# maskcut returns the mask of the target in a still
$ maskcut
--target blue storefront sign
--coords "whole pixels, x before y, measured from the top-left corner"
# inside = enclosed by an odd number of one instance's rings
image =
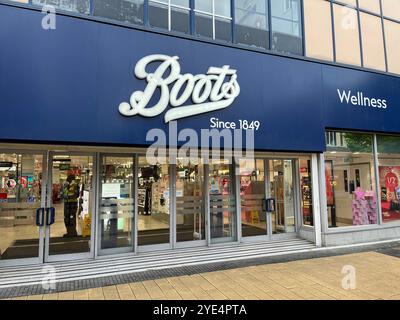
[[[150,144],[146,139],[146,134],[150,128],[159,128],[167,131],[172,120],[177,121],[178,130],[189,128],[197,131],[224,126],[233,129],[243,126],[255,132],[255,149],[260,150],[320,152],[325,150],[325,129],[330,128],[398,133],[400,114],[399,78],[291,58],[282,57],[241,49],[101,23],[61,15],[57,16],[56,30],[45,30],[40,26],[43,16],[39,11],[11,8],[0,4],[0,104],[2,119],[1,140],[94,144],[132,145],[143,146]],[[144,97],[149,80],[148,76],[162,66],[163,60],[153,61],[137,74],[135,70],[142,59],[156,54],[176,59],[163,74],[166,80],[173,63],[179,64],[179,76],[159,86]],[[142,113],[146,113],[154,106],[160,106],[148,115],[132,112],[132,94],[136,92],[133,103],[142,104]],[[221,73],[224,79],[216,86]],[[188,98],[179,100],[186,93]]]

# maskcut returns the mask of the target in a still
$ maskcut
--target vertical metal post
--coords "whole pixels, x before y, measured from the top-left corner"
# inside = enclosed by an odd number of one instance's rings
[[[269,158],[264,160],[265,174],[265,194],[267,199],[272,197],[271,196],[271,192],[270,175],[270,170],[269,166],[270,162]],[[267,211],[266,215],[267,231],[267,236],[268,234],[270,241],[272,238],[272,213]]]
[[[383,223],[382,212],[381,194],[380,190],[381,190],[380,186],[379,171],[379,157],[377,140],[377,136],[375,133],[373,136],[373,145],[374,163],[374,167],[376,191],[376,195],[377,207],[378,211],[377,213],[378,217],[377,222],[380,226]]]
[[[176,202],[175,204],[176,196],[176,164],[170,163],[169,166],[169,203],[170,225],[170,245],[172,249],[175,248],[177,236],[176,235],[177,230],[176,229]]]
[[[212,20],[213,34],[213,38],[215,41],[216,35],[215,20],[215,0],[212,0]]]
[[[315,239],[315,244],[318,248],[322,246],[322,236],[321,231],[322,233],[321,222],[321,215],[322,209],[321,211],[320,190],[319,169],[318,162],[318,158],[317,154],[312,154],[311,159],[311,169],[312,191],[312,202],[313,212],[310,214],[313,214],[314,227]]]
[[[301,19],[300,23],[302,35],[302,55],[306,56],[306,52],[305,37],[305,26],[304,9],[304,0],[301,0],[300,3],[300,7]]]
[[[189,0],[189,4],[190,8],[191,9],[189,13],[190,29],[190,34],[193,35],[195,34],[195,13],[194,8],[195,10],[195,5],[194,0]]]
[[[48,158],[47,166],[48,164],[47,173],[47,182],[46,189],[47,187],[46,196],[46,207],[49,208],[52,206],[52,174],[53,160],[53,156],[52,152],[48,151],[47,154],[47,160]],[[50,230],[51,227],[46,224],[45,223],[45,228],[44,255],[44,262],[47,262],[49,255],[50,239],[51,235]]]
[[[292,165],[292,182],[293,186],[294,202],[294,207],[295,213],[294,211],[295,225],[295,232],[298,233],[303,223],[303,218],[301,200],[301,188],[300,184],[301,184],[300,176],[299,159],[293,159],[292,161],[291,159]]]
[[[319,154],[318,159],[318,170],[319,192],[319,196],[320,202],[319,200],[320,213],[321,233],[323,234],[327,232],[329,227],[328,220],[327,198],[326,195],[326,188],[325,165],[325,155],[323,154]],[[314,221],[315,225],[316,221]],[[316,220],[315,217],[314,220]]]
[[[92,257],[95,258],[98,256],[98,252],[101,247],[101,232],[99,232],[101,223],[100,218],[99,211],[101,192],[100,178],[101,170],[101,165],[100,160],[101,156],[100,153],[96,153],[92,156],[94,157],[93,162],[93,171],[94,183],[93,190],[92,195],[93,193],[93,199],[91,199],[92,203],[93,210],[91,218],[91,244]]]
[[[168,9],[167,13],[168,11],[168,30],[171,31],[171,13],[172,15],[171,10],[172,10],[171,5],[171,0],[168,0],[168,6],[167,11]]]
[[[359,0],[356,0],[356,6],[357,6],[356,10],[357,14],[358,28],[359,36],[360,50],[361,66],[364,67],[363,47],[362,35],[361,22],[361,17],[359,7]]]
[[[385,64],[385,68],[386,72],[390,72],[389,71],[388,55],[386,41],[385,24],[385,20],[384,18],[383,11],[382,0],[379,0],[380,10],[380,14],[382,26],[383,42],[384,48]]]
[[[236,43],[236,37],[235,22],[236,18],[235,11],[235,0],[231,0],[231,34],[231,41],[232,43]]]
[[[134,184],[133,182],[134,207],[133,236],[134,237],[133,242],[133,247],[134,253],[138,254],[138,221],[139,217],[138,208],[138,188],[139,190],[138,181],[139,177],[138,173],[139,167],[138,162],[139,164],[139,158],[138,154],[134,154],[134,168],[133,172]]]
[[[47,150],[46,152],[42,154],[42,175],[41,198],[41,208],[45,208],[47,204],[47,197],[49,197],[48,192],[48,183],[49,185],[48,169],[49,153]],[[41,263],[45,262],[45,250],[46,238],[45,240],[46,234],[46,226],[44,226],[39,228],[39,262]]]
[[[269,45],[268,49],[271,50],[272,50],[272,17],[271,0],[265,0],[268,1],[267,5],[268,9],[268,13],[267,14],[268,18],[269,38]]]
[[[143,13],[144,17],[143,18],[143,22],[144,26],[149,26],[149,0],[144,0],[143,7]]]
[[[204,200],[205,220],[205,224],[206,242],[209,247],[211,244],[211,235],[210,208],[210,204],[209,183],[209,165],[208,160],[204,165],[204,195]]]
[[[334,11],[334,5],[332,1],[330,1],[331,17],[332,32],[333,50],[333,61],[336,62],[337,60],[336,43],[336,35],[335,28]]]
[[[235,202],[236,224],[236,239],[239,243],[240,242],[242,237],[242,229],[241,208],[241,204],[240,183],[240,163],[237,163],[235,157],[233,157],[232,160],[233,164],[232,167],[234,171],[235,172],[232,172],[234,180],[234,186]]]

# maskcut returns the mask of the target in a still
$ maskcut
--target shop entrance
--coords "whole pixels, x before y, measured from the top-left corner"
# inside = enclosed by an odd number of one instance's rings
[[[235,183],[235,178],[234,165],[231,164],[229,160],[211,160],[209,166],[209,200],[210,206],[209,210],[210,214],[210,240],[211,244],[216,243],[237,241],[237,225]]]
[[[45,251],[44,260],[46,262],[94,257],[92,245],[93,241],[92,218],[95,206],[94,167],[94,154],[72,153],[49,153],[49,164],[47,190],[46,213],[45,217],[46,223],[45,242]]]
[[[297,171],[298,159],[242,159],[239,163],[240,178],[241,220],[241,236],[243,241],[264,240],[269,240],[280,237],[280,235],[291,234],[297,232],[298,215],[301,205],[304,209],[304,203],[300,203],[300,199],[297,194],[305,194],[306,190],[300,190],[298,176],[302,173]],[[275,206],[272,212],[265,212],[263,205],[265,199],[273,199]],[[309,175],[308,165],[306,166],[304,174]]]
[[[0,250],[1,264],[12,264],[17,260],[19,264],[26,263],[37,263],[93,257],[92,239],[93,235],[91,220],[94,208],[94,156],[90,154],[54,153],[34,153],[18,151],[0,154]]]
[[[276,159],[272,160],[268,160],[268,168],[269,172],[268,176],[269,182],[269,193],[268,198],[271,198],[275,200],[275,210],[270,215],[271,235],[283,234],[296,232],[295,196],[296,192],[296,187],[294,174],[295,172],[295,161],[290,159]]]

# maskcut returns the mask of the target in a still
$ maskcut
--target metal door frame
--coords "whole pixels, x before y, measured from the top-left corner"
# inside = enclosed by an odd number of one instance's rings
[[[172,191],[171,187],[175,181],[172,175],[171,163],[168,163],[169,188],[169,197],[170,195],[169,204],[169,242],[160,244],[140,245],[138,244],[139,232],[138,228],[139,216],[139,212],[136,206],[135,219],[136,240],[135,243],[136,244],[135,251],[137,253],[160,251],[171,249],[173,248],[174,226],[173,227],[174,219],[173,215],[176,214],[172,211],[173,207],[173,201],[171,201],[171,197]],[[137,188],[135,192],[137,198],[138,190],[138,184],[139,176],[138,178],[139,168],[139,157],[146,157],[146,153],[136,153],[135,155],[137,159],[136,164],[137,162],[135,181],[136,179]],[[166,156],[169,160],[168,154]]]
[[[206,192],[208,192],[208,178],[206,181],[206,174],[208,174],[208,165],[204,163],[204,159],[200,158],[203,168],[203,191],[202,189],[203,197],[203,204],[204,226],[204,240],[197,240],[185,241],[177,242],[177,228],[176,223],[177,219],[176,202],[176,190],[174,188],[173,199],[173,209],[174,217],[173,236],[174,234],[173,243],[173,249],[189,248],[200,247],[205,247],[209,244],[208,237],[209,232],[208,229],[208,215],[209,211],[207,208],[208,203],[209,203],[207,199]],[[176,189],[176,170],[174,172],[174,178],[173,184]],[[172,164],[175,168],[176,169],[176,164]]]
[[[82,152],[65,150],[67,151],[48,151],[47,156],[48,161],[47,180],[47,188],[46,197],[47,195],[46,207],[50,209],[53,205],[52,200],[52,178],[53,160],[54,156],[58,155],[81,156],[85,156],[92,157],[93,162],[92,169],[93,178],[92,193],[93,195],[91,200],[93,209],[91,225],[91,232],[90,241],[91,245],[90,252],[55,255],[50,255],[49,251],[51,236],[51,226],[45,229],[44,258],[44,263],[88,259],[95,259],[96,241],[95,243],[96,235],[96,228],[98,212],[97,185],[96,181],[98,180],[98,154],[89,152]]]
[[[45,150],[33,150],[25,149],[21,150],[17,149],[0,149],[0,153],[8,154],[27,155],[42,155],[42,166],[41,193],[40,208],[45,208],[46,204],[47,187],[48,173],[47,167],[48,163],[47,154]],[[35,226],[35,228],[38,228],[38,256],[36,257],[28,258],[0,260],[0,268],[5,267],[27,265],[35,265],[44,263],[44,252],[45,230],[45,226],[41,227]]]
[[[300,192],[299,177],[299,171],[295,169],[298,168],[299,157],[278,157],[274,156],[273,158],[267,158],[268,166],[268,179],[270,178],[269,176],[270,170],[269,165],[269,161],[280,160],[291,160],[292,164],[293,202],[294,218],[295,219],[294,228],[295,230],[292,232],[288,232],[277,234],[273,234],[272,221],[272,213],[268,214],[270,220],[269,227],[269,237],[270,241],[279,240],[283,240],[292,238],[299,233],[300,228],[301,224],[301,216],[300,218],[301,212],[300,213],[301,204],[299,203],[300,199],[299,196]],[[268,191],[268,198],[271,196],[269,187]]]
[[[257,154],[254,159],[257,160],[264,160],[265,180],[265,199],[271,198],[270,181],[270,161],[279,160],[288,160],[292,161],[293,194],[293,203],[295,223],[295,231],[293,232],[278,234],[273,234],[272,219],[272,213],[267,213],[266,218],[267,230],[266,235],[243,237],[240,231],[239,236],[240,242],[245,243],[252,243],[269,241],[289,239],[298,234],[301,226],[301,214],[299,170],[297,170],[299,165],[299,157],[304,156],[309,156],[308,154],[302,155],[278,155],[274,154],[272,157],[269,155],[262,156],[261,154]],[[241,232],[242,223],[240,218],[240,230]],[[239,209],[238,213],[242,211]],[[240,191],[239,193],[239,199],[240,197]]]
[[[232,221],[235,223],[234,228],[237,229],[233,231],[234,236],[230,237],[212,238],[211,235],[211,221],[210,198],[209,182],[210,164],[210,160],[212,163],[212,156],[207,161],[207,166],[206,170],[207,176],[205,180],[205,185],[207,192],[206,202],[207,206],[206,213],[206,220],[207,224],[206,229],[208,234],[207,237],[207,242],[208,246],[219,246],[236,244],[240,243],[241,225],[242,224],[238,225],[240,205],[238,206],[240,203],[240,186],[238,189],[238,177],[236,174],[237,165],[235,162],[235,158],[231,157],[230,163],[228,163],[230,170],[230,177],[232,180],[232,196],[235,201],[235,210],[231,213],[237,216],[232,217]],[[239,192],[239,199],[238,196],[238,190]],[[225,161],[225,158],[221,159]]]
[[[98,235],[96,241],[97,250],[96,251],[96,257],[98,257],[128,253],[135,253],[137,248],[136,244],[137,240],[136,234],[137,223],[136,219],[137,205],[137,157],[135,154],[125,153],[110,153],[105,152],[101,153],[98,153],[98,166],[97,164],[98,172],[96,182],[98,192],[96,196],[98,199],[98,203],[96,209],[98,213],[97,215],[98,219],[96,221],[97,230],[96,234]],[[117,248],[113,248],[101,249],[101,217],[99,207],[102,196],[102,184],[101,180],[103,160],[108,157],[117,157],[131,159],[133,162],[133,166],[132,171],[133,177],[132,190],[131,190],[134,201],[134,212],[131,223],[131,241],[132,245],[128,247]]]
[[[240,230],[239,238],[241,243],[267,242],[271,240],[271,235],[272,227],[270,222],[271,218],[271,213],[266,213],[266,222],[265,220],[266,227],[266,231],[265,235],[262,235],[243,237],[242,234],[241,203],[240,186],[240,176],[238,176],[239,181],[238,184],[239,188],[238,197],[240,199],[238,213],[240,224],[239,230]],[[270,183],[269,176],[269,159],[264,157],[255,156],[253,161],[263,160],[264,164],[264,195],[265,199],[269,198]]]

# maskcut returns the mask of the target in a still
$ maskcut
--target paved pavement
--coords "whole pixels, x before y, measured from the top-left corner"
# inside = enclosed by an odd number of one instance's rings
[[[273,300],[312,299],[335,300],[344,299],[358,300],[373,299],[389,299],[400,300],[400,260],[396,254],[391,255],[392,252],[375,252],[371,251],[345,255],[254,266],[174,277],[82,290],[15,298],[13,299],[46,300],[150,300],[183,300],[216,300],[232,299],[236,300],[251,299]],[[343,277],[351,277],[352,271],[355,271],[355,283],[352,278],[346,278],[345,283],[355,284],[356,288],[347,290],[342,287]],[[342,274],[343,268],[351,273]]]

